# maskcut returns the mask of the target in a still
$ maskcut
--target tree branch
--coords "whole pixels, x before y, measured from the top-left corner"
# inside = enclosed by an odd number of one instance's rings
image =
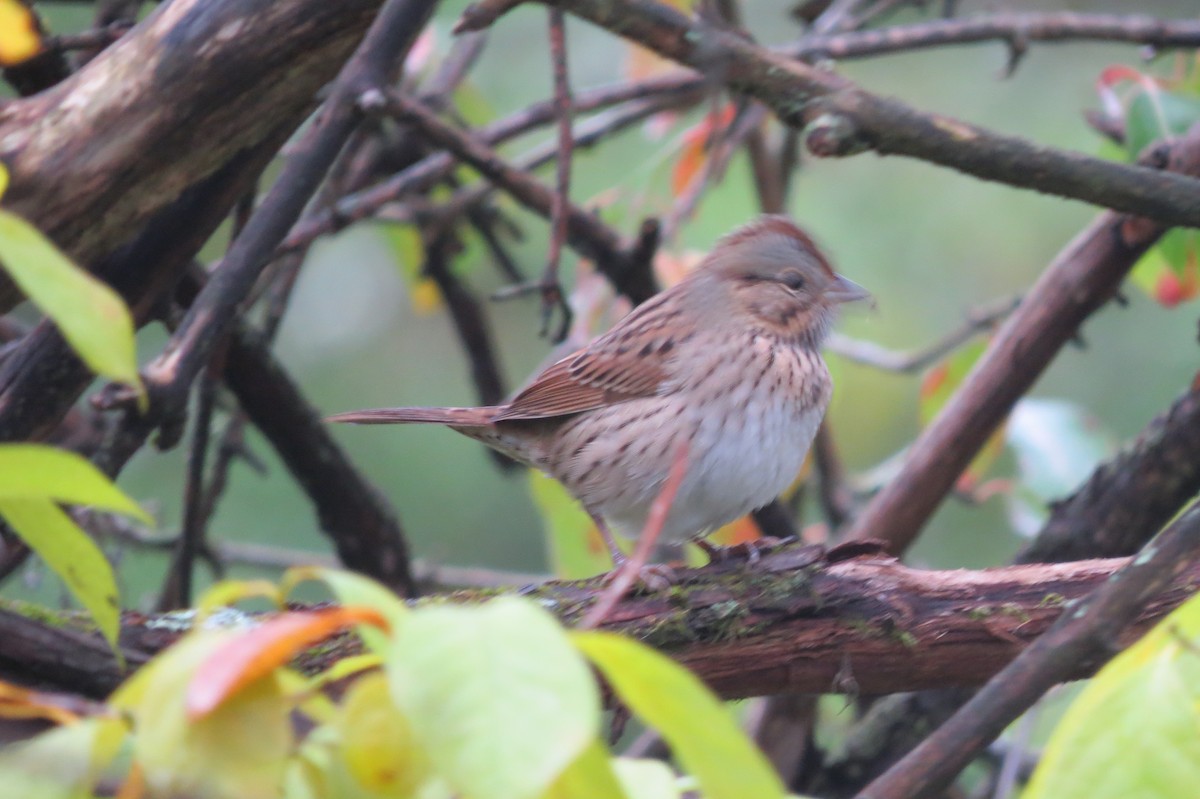
[[[805,547],[792,547],[767,554],[753,569],[681,571],[683,582],[667,593],[629,596],[615,608],[604,628],[638,636],[688,666],[726,699],[789,692],[876,694],[946,685],[980,685],[1053,624],[1067,602],[1084,597],[1129,562],[1123,559],[965,571],[914,570],[889,559],[861,559],[813,565]],[[37,647],[18,646],[7,632],[13,616],[0,612],[0,674],[6,678],[43,686],[88,686],[90,696],[102,696],[119,680],[107,653],[78,660],[78,637],[54,641],[55,628],[47,628]],[[600,580],[547,584],[520,592],[534,598],[569,624],[580,618],[606,587]],[[1200,581],[1200,566],[1176,575],[1164,593],[1145,604],[1124,641],[1133,639],[1190,595]],[[141,658],[166,646],[182,629],[167,634],[168,625],[158,617],[126,614],[121,642]],[[1061,680],[1086,676],[1096,664],[1079,661]],[[456,601],[485,601],[496,592],[454,594]],[[327,646],[318,648],[327,657],[309,656],[312,669],[330,666]],[[337,647],[338,657],[353,650]]]
[[[380,0],[349,0],[334,4],[316,0],[283,0],[265,5],[255,0],[182,0],[164,5],[74,75],[48,91],[0,106],[0,156],[12,175],[5,206],[27,218],[78,261],[88,264],[116,249],[189,187],[284,126],[296,127],[310,110],[313,95],[335,75],[373,17]],[[10,308],[20,296],[6,279],[0,286],[0,309]],[[70,191],[47,190],[54,186],[70,186]]]
[[[910,446],[901,472],[872,499],[847,532],[849,538],[875,538],[887,541],[894,552],[900,553],[910,544],[977,451],[1008,414],[1017,400],[1028,390],[1064,344],[1073,339],[1083,321],[1112,297],[1127,273],[1164,231],[1161,227],[1144,221],[1134,222],[1111,212],[1102,214],[1057,256],[1001,327],[978,364],[935,419]],[[1171,168],[1194,173],[1200,170],[1200,129],[1195,129],[1173,149],[1168,157]]]
[[[397,92],[388,91],[382,105],[390,115],[417,128],[428,141],[447,150],[480,172],[490,181],[545,218],[551,218],[555,199],[555,192],[522,170],[507,163],[492,150],[468,134],[456,129],[444,122],[418,102]],[[598,267],[620,291],[636,302],[642,302],[656,291],[651,274],[635,274],[630,268],[630,252],[613,229],[575,204],[568,202],[565,207],[568,243],[595,262]]]
[[[1067,12],[990,14],[966,19],[946,19],[824,36],[806,36],[799,43],[782,48],[795,58],[858,58],[951,45],[969,44],[992,40],[1005,41],[1011,48],[1023,50],[1030,42],[1055,43],[1074,41],[1106,41],[1136,43],[1162,48],[1200,47],[1200,21],[1188,19],[1165,20],[1143,15],[1084,14]]]
[[[698,21],[692,21],[679,12],[653,0],[542,0],[590,21],[765,103],[788,125],[808,128],[806,142],[814,155],[841,156],[872,150],[882,155],[900,154],[948,167],[982,179],[1084,201],[1175,225],[1200,226],[1200,180],[1040,146],[1018,137],[1003,135],[948,117],[923,113],[897,100],[871,94],[837,74],[809,66]],[[466,13],[458,29],[474,29]]]

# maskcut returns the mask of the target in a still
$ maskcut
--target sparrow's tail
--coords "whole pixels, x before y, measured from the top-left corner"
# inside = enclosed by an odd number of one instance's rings
[[[427,423],[466,427],[485,426],[491,423],[499,408],[494,407],[478,407],[464,408],[442,407],[401,407],[369,409],[341,413],[326,417],[325,421],[332,422],[358,424],[386,424]]]

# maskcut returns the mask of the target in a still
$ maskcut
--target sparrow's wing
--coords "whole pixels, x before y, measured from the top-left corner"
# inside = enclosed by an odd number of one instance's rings
[[[493,421],[540,419],[572,414],[639,397],[652,396],[662,392],[670,377],[669,366],[679,340],[678,312],[662,302],[662,294],[636,309],[606,334],[587,347],[553,364],[540,374],[494,417]]]

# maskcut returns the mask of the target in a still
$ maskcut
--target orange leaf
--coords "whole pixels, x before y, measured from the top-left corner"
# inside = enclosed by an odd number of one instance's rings
[[[81,716],[94,714],[96,710],[103,707],[73,696],[46,693],[0,681],[0,718],[11,719],[45,719],[61,725],[70,724],[80,720]]]
[[[745,516],[720,528],[709,537],[715,542],[724,546],[734,546],[761,538],[760,531],[751,516]]]
[[[683,134],[679,158],[673,170],[671,182],[672,196],[679,197],[702,172],[708,157],[708,147],[716,132],[727,128],[734,118],[734,105],[726,104],[717,114],[710,113]]]
[[[216,650],[196,672],[188,688],[186,703],[188,717],[194,721],[212,712],[240,690],[290,661],[300,651],[354,624],[365,623],[384,629],[388,628],[386,620],[376,609],[362,607],[336,607],[318,611],[288,613],[277,617],[256,628],[237,635]]]

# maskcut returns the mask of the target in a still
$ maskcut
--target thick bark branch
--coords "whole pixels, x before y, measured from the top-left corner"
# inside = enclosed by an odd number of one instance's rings
[[[5,205],[29,219],[76,259],[87,264],[130,239],[146,221],[192,185],[230,161],[235,154],[262,141],[281,126],[299,124],[310,109],[314,94],[336,73],[372,19],[380,0],[346,0],[337,4],[313,0],[181,0],[159,6],[152,15],[72,77],[40,95],[7,103],[0,109],[0,158],[7,164],[13,180],[5,196]],[[17,295],[7,282],[0,290],[0,307],[10,307]]]
[[[805,548],[769,554],[752,569],[719,573],[709,569],[685,573],[686,583],[668,592],[627,598],[610,614],[606,628],[638,636],[687,665],[724,697],[737,698],[786,692],[879,694],[933,687],[981,685],[1055,622],[1066,602],[1088,594],[1129,561],[1122,559],[1011,567],[978,571],[927,571],[908,568],[892,560],[862,559],[806,567]],[[102,695],[116,685],[119,676],[99,645],[80,659],[78,632],[57,639],[53,628],[39,635],[36,647],[8,632],[21,617],[0,612],[0,674],[8,679]],[[593,581],[582,583],[548,583],[529,593],[569,624],[581,617],[605,586]],[[1125,641],[1133,638],[1184,600],[1200,585],[1200,567],[1194,566],[1175,577],[1166,590],[1145,605]],[[162,619],[128,614],[121,638],[134,658],[143,658],[170,643]],[[330,647],[318,647],[310,666],[327,667]],[[1081,660],[1067,678],[1088,675],[1095,663]],[[456,593],[457,601],[482,601],[495,594]],[[337,658],[349,650],[335,646]]]

